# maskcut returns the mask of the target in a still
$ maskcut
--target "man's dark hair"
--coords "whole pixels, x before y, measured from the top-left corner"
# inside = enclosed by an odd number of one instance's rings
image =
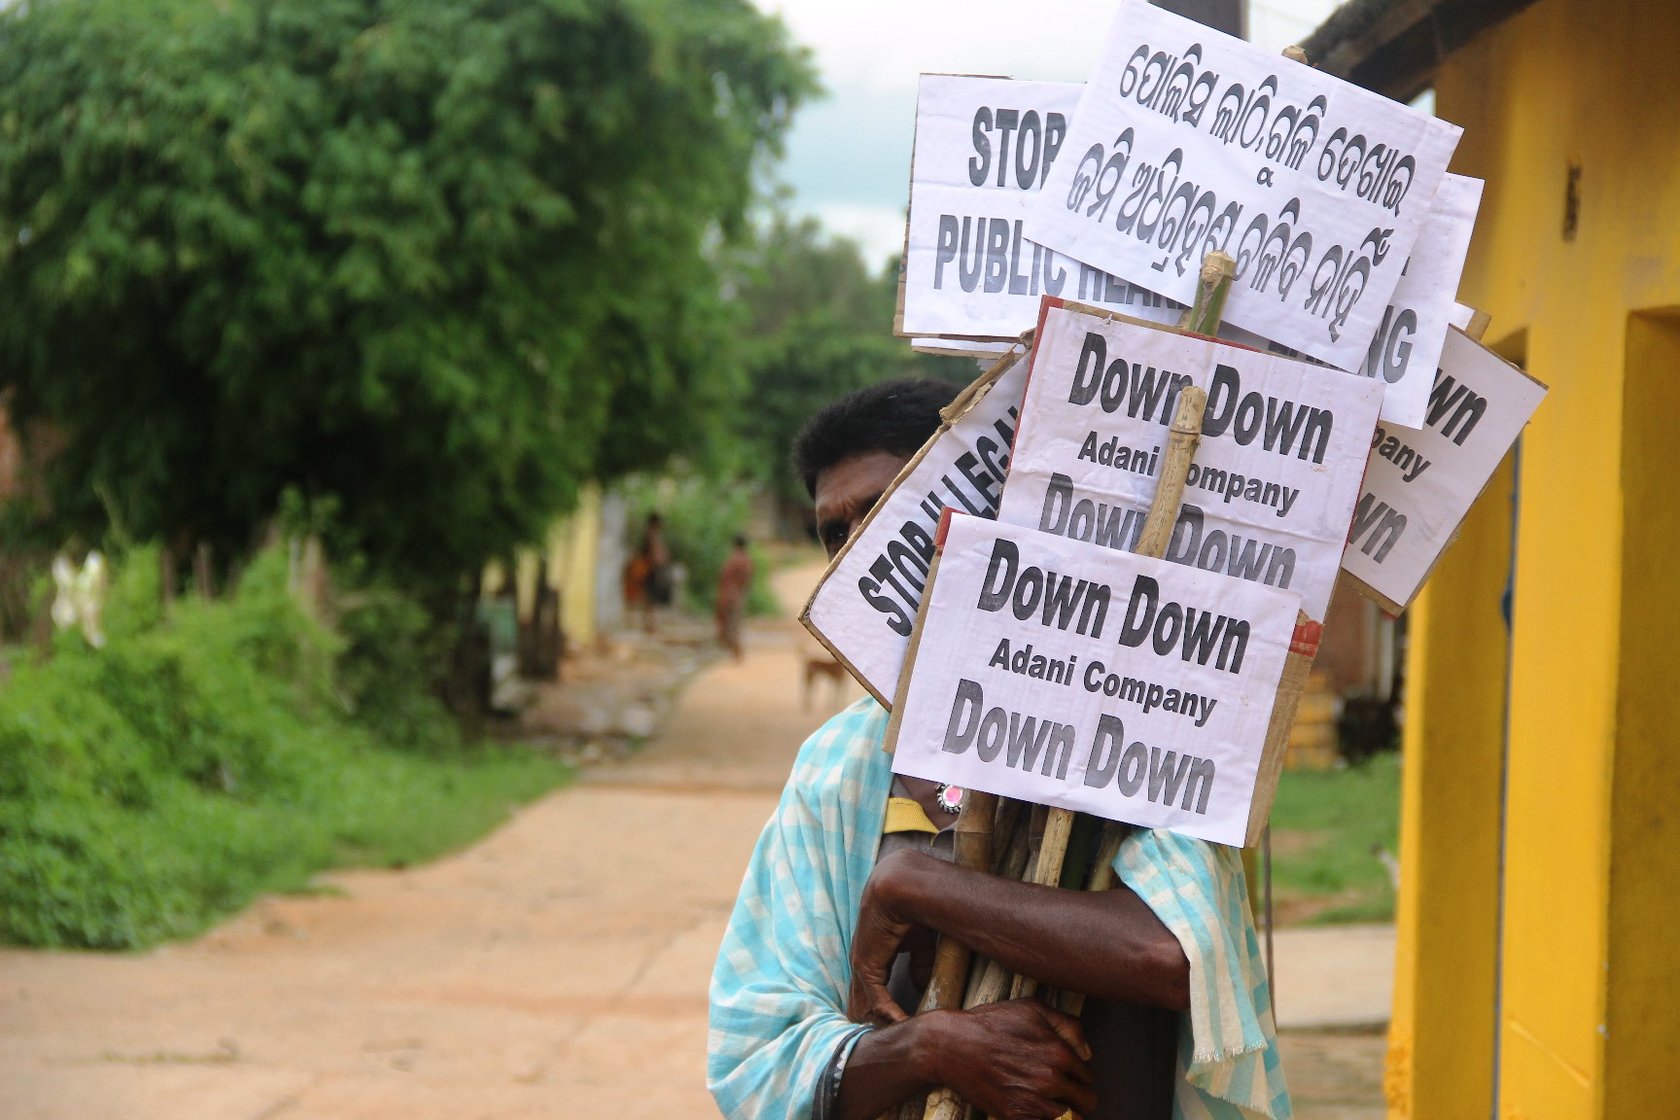
[[[877,383],[853,392],[826,405],[810,418],[794,441],[791,458],[794,471],[813,498],[817,475],[849,456],[879,450],[906,457],[914,454],[937,430],[941,423],[940,411],[954,399],[961,387],[948,382],[924,378],[900,378]]]

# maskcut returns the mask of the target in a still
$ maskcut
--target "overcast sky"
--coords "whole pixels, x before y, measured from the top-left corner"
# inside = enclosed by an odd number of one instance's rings
[[[782,15],[795,39],[813,50],[828,95],[803,109],[796,120],[780,176],[793,193],[793,210],[816,215],[828,229],[861,242],[871,265],[878,265],[902,246],[918,74],[925,72],[995,74],[1027,79],[1083,81],[1094,64],[1118,0],[755,0],[761,9]],[[1251,40],[1275,50],[1303,36],[1335,6],[1334,0],[1253,0],[1249,18]]]

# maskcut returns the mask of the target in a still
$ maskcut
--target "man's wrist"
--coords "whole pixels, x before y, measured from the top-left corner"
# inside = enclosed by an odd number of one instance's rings
[[[950,865],[932,855],[910,850],[903,850],[889,855],[880,865],[888,873],[879,877],[880,901],[889,914],[914,924],[935,927],[929,920],[930,891],[933,884],[930,877],[950,870]]]
[[[952,1015],[961,1015],[961,1011],[931,1010],[913,1016],[906,1024],[912,1031],[909,1048],[912,1064],[921,1080],[931,1088],[949,1084],[947,1072],[943,1059],[949,1056],[949,1033],[946,1028]]]

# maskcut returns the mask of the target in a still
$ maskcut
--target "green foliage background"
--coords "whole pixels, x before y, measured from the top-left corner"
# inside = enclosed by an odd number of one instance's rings
[[[22,661],[0,693],[0,939],[38,945],[127,948],[196,932],[263,891],[303,887],[315,871],[342,862],[401,864],[427,858],[480,834],[514,805],[562,782],[568,771],[552,759],[516,749],[465,748],[419,676],[397,685],[391,666],[344,660],[346,641],[305,615],[285,588],[286,560],[275,550],[260,555],[226,602],[178,601],[165,619],[156,597],[156,551],[142,549],[120,566],[106,614],[108,647],[95,653],[74,633],[60,634],[50,659]],[[362,609],[390,616],[389,592],[349,612],[348,633],[368,628]],[[380,706],[356,709],[358,693],[377,681]]]
[[[776,151],[793,107],[815,87],[804,52],[745,0],[39,0],[0,12],[0,386],[15,421],[49,457],[32,529],[53,547],[69,535],[216,544],[222,557],[247,552],[286,490],[338,501],[336,552],[364,554],[376,571],[415,589],[447,584],[544,530],[586,480],[657,467],[674,455],[714,459],[744,384],[731,350],[733,306],[723,295],[720,262],[743,235],[763,161]]]
[[[828,236],[813,219],[794,220],[778,214],[766,226],[739,265],[738,298],[746,314],[739,344],[750,395],[737,420],[735,452],[741,474],[769,484],[774,495],[795,506],[808,502],[801,483],[787,467],[794,436],[814,412],[843,393],[895,376],[928,376],[967,385],[980,372],[973,360],[917,354],[892,334],[899,272],[895,261],[873,275],[854,242]]]

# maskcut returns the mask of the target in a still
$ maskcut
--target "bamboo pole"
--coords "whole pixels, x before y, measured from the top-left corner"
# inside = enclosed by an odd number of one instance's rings
[[[965,789],[953,839],[954,864],[962,867],[990,871],[993,865],[993,838],[999,798],[993,794]],[[919,1007],[921,1011],[960,1007],[969,967],[971,953],[967,946],[954,937],[942,937],[939,942],[931,975]]]
[[[960,866],[996,872],[1003,871],[1018,848],[1020,867],[1026,866],[1028,829],[1018,827],[1022,813],[1021,803],[978,791],[966,789],[953,836],[953,862]],[[955,937],[940,937],[931,974],[917,1012],[963,1007],[973,958],[971,949]],[[882,1116],[882,1120],[915,1120],[927,1107],[920,1097],[913,1097]],[[999,834],[1005,839],[1002,845],[994,843]],[[1019,878],[1022,870],[1017,869],[1012,877]]]
[[[1216,336],[1222,317],[1224,308],[1235,272],[1236,263],[1233,257],[1221,250],[1213,250],[1206,255],[1200,268],[1196,293],[1191,307],[1180,320],[1178,327],[1180,331],[1209,336]]]

